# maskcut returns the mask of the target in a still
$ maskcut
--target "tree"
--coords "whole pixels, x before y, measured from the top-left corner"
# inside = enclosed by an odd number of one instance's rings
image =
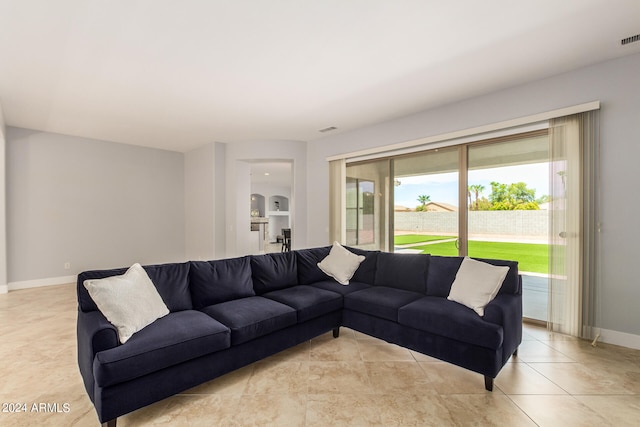
[[[491,181],[492,192],[489,198],[491,205],[490,210],[538,210],[539,208],[535,198],[535,189],[529,189],[524,182],[513,183],[509,185]]]
[[[430,203],[430,196],[428,195],[419,195],[417,199],[420,204],[421,202],[421,205],[417,208],[415,209],[418,211],[425,211],[426,209],[426,205],[429,201]]]
[[[484,191],[485,187],[483,185],[477,184],[473,184],[475,185],[470,185],[468,190],[470,202],[470,208],[472,207],[471,202],[471,193],[473,192],[475,196],[475,202],[473,206],[472,210],[479,210],[479,195]]]

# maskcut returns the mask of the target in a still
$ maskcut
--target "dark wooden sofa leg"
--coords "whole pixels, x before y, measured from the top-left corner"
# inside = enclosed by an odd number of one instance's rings
[[[488,376],[484,376],[485,384],[485,389],[488,391],[493,391],[493,383],[494,379]]]
[[[520,348],[516,348],[514,352],[513,351],[513,356],[516,357],[518,356],[518,349]]]
[[[117,418],[115,418],[106,422],[102,423],[102,427],[116,427],[116,424]]]
[[[340,327],[338,327],[333,329],[333,336],[334,338],[338,338],[340,333]]]

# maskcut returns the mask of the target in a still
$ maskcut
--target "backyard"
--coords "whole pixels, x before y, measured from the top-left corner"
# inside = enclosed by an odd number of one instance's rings
[[[497,242],[474,240],[468,240],[469,256],[473,257],[514,260],[519,262],[519,271],[526,272],[548,274],[548,244],[507,242]],[[408,249],[426,254],[446,256],[458,256],[455,239],[450,236],[440,236],[408,234],[394,236],[394,243],[397,251],[401,249]]]

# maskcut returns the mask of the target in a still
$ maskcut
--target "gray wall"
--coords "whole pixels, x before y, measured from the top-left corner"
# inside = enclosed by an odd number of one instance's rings
[[[185,174],[185,252],[186,259],[195,260],[207,260],[225,257],[226,238],[225,229],[225,144],[219,143],[209,143],[184,154]]]
[[[183,260],[185,252],[184,215],[184,172],[183,155],[179,153],[23,129],[7,127],[7,210],[8,281],[13,282],[68,276],[89,269],[128,266],[135,262],[146,263],[158,263]],[[70,269],[63,268],[66,261],[72,265]]]
[[[637,307],[640,296],[639,276],[635,262],[640,234],[636,214],[640,209],[640,199],[633,194],[639,178],[637,162],[640,157],[640,86],[637,81],[640,70],[640,55],[636,54],[475,98],[353,131],[327,137],[308,144],[308,164],[309,192],[314,196],[309,200],[308,217],[308,244],[312,246],[328,244],[328,203],[329,197],[327,156],[387,145],[489,124],[597,100],[601,100],[602,240],[602,254],[601,327],[616,332],[640,336],[640,311]],[[426,87],[415,90],[430,90]]]
[[[184,153],[185,175],[185,253],[187,259],[198,260],[206,260],[215,258],[215,231],[214,227],[215,221],[215,173],[214,169],[215,159],[215,145],[211,143]]]

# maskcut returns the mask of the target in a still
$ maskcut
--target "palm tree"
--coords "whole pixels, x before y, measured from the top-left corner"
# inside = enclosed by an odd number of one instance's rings
[[[425,208],[427,203],[430,202],[430,196],[428,195],[419,195],[417,200],[421,203],[423,211]]]
[[[479,194],[483,192],[485,188],[483,185],[478,184],[474,184],[469,186],[469,193],[474,192],[475,198],[475,206],[473,210],[478,210],[479,208],[479,201],[478,203],[479,198]]]

